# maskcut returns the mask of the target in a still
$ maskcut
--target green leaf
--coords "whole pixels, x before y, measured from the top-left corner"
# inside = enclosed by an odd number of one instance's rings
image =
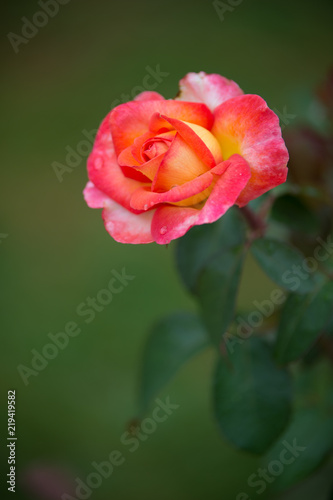
[[[219,347],[221,343],[223,335],[226,331],[233,318],[236,302],[238,290],[245,254],[244,247],[240,246],[220,253],[214,258],[212,258],[199,275],[196,288],[196,293],[199,300],[202,313],[208,332],[214,344]]]
[[[295,248],[286,243],[267,238],[261,238],[254,241],[251,246],[251,250],[253,255],[261,267],[272,280],[280,286],[288,290],[302,294],[307,293],[313,290],[318,280],[318,275],[312,272],[308,272],[305,264],[306,260],[302,253]]]
[[[325,282],[316,292],[302,296],[295,294],[291,294],[287,299],[282,311],[279,325],[275,350],[275,354],[276,360],[280,363],[285,364],[298,359],[304,355],[311,347],[322,332],[325,326],[328,325],[333,314],[333,282]]]
[[[333,315],[332,317],[329,321],[326,327],[325,328],[325,333],[327,333],[327,334],[331,339],[333,336]]]
[[[295,231],[299,231],[312,234],[317,231],[319,222],[316,216],[299,197],[290,194],[286,194],[276,199],[272,207],[271,214],[271,218],[276,221],[285,225]]]
[[[269,477],[274,475],[270,473],[270,469],[277,471],[276,462],[279,460],[281,472],[277,475],[276,473],[270,488],[275,491],[281,491],[295,484],[306,477],[318,468],[333,449],[333,418],[325,416],[315,409],[303,409],[296,412],[289,427],[284,434],[269,452],[264,460],[263,468],[267,469]]]
[[[271,350],[263,341],[257,338],[252,338],[245,341],[243,345],[239,346],[229,360],[225,358],[219,359],[215,375],[214,390],[214,404],[216,417],[220,428],[225,437],[240,449],[259,454],[264,453],[272,444],[284,429],[288,423],[290,412],[291,390],[291,382],[288,372],[284,369],[277,367],[272,360]]]
[[[141,412],[144,413],[152,400],[165,384],[169,382],[181,366],[190,358],[209,345],[207,334],[201,320],[193,313],[175,313],[159,321],[152,329],[145,345],[142,362],[140,382],[139,400]]]
[[[304,408],[314,407],[330,412],[332,409],[332,398],[333,394],[332,379],[332,372],[331,363],[329,359],[321,357],[317,362],[311,365],[299,364],[295,367],[293,375],[294,393],[294,407],[298,410]]]
[[[333,203],[331,198],[329,194],[325,188],[321,188],[315,187],[311,185],[306,185],[308,186],[294,186],[294,187],[300,195],[317,200],[322,204],[323,203],[324,203],[332,207]]]
[[[192,291],[194,290],[197,278],[201,270],[211,258],[221,251],[224,251],[236,246],[239,246],[245,243],[246,233],[246,225],[238,208],[234,207],[228,210],[226,214],[214,223],[194,227],[178,241],[176,249],[176,259],[178,270],[183,281],[187,288]]]

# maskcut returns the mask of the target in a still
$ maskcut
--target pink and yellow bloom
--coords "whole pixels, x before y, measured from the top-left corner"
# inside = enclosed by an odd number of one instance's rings
[[[217,221],[232,205],[243,206],[286,180],[287,174],[288,153],[281,135],[278,117],[260,96],[244,94],[236,83],[216,74],[201,73],[188,73],[180,82],[180,95],[174,100],[166,100],[156,92],[143,92],[133,101],[117,106],[106,117],[100,126],[88,164],[89,181],[84,191],[85,199],[90,208],[103,208],[103,217],[106,229],[115,240],[124,243],[149,243],[155,241],[160,244],[165,244],[183,235],[193,226]]]

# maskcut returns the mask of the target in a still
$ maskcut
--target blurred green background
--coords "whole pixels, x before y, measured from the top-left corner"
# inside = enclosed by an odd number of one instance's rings
[[[82,191],[86,182],[86,155],[81,155],[77,166],[59,182],[52,167],[54,160],[64,164],[67,145],[75,150],[83,138],[82,131],[96,129],[113,102],[142,83],[149,65],[168,74],[155,89],[169,99],[176,95],[180,78],[190,71],[216,72],[235,80],[248,93],[257,93],[282,114],[285,106],[296,122],[308,117],[312,89],[324,78],[332,59],[332,1],[243,0],[220,20],[212,2],[171,0],[167,2],[126,0],[121,2],[73,0],[61,6],[57,14],[15,53],[7,35],[10,31],[21,36],[24,15],[29,21],[41,8],[36,1],[17,1],[4,3],[1,21],[3,66],[1,139],[2,143],[2,181],[0,233],[9,236],[0,240],[2,325],[1,380],[3,413],[1,423],[1,435],[6,436],[6,392],[13,387],[17,394],[17,443],[18,499],[49,500],[60,497],[45,493],[45,484],[52,480],[66,491],[59,469],[69,476],[85,478],[93,469],[91,463],[105,461],[112,450],[120,449],[127,459],[90,497],[97,500],[142,498],[166,500],[235,499],[240,491],[248,491],[247,478],[258,469],[258,459],[233,450],[219,434],[211,412],[210,383],[213,355],[211,351],[199,356],[184,368],[161,396],[168,396],[181,407],[132,454],[119,442],[129,420],[136,415],[137,374],[144,341],[150,324],[165,313],[180,309],[191,309],[195,306],[181,287],[173,262],[174,245],[124,246],[113,241],[104,229],[100,211],[89,209],[83,201]],[[82,330],[54,360],[25,386],[17,371],[17,365],[31,366],[32,349],[39,351],[49,342],[47,334],[60,332],[68,321],[76,321]],[[111,270],[123,269],[136,278],[88,325],[76,313],[76,307],[89,296],[93,297],[109,282]],[[250,307],[253,300],[263,300],[273,286],[250,259],[247,264],[240,295],[240,306]],[[317,477],[299,492],[294,491],[282,498],[320,499]]]

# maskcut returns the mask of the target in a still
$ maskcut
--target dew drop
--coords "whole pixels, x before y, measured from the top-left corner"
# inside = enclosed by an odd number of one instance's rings
[[[146,204],[145,203],[144,208],[145,211],[148,210],[148,204]]]
[[[162,228],[161,226],[160,232],[162,235],[166,234],[167,230],[167,226],[163,226]]]
[[[97,170],[101,169],[103,165],[103,162],[102,158],[98,157],[97,157],[95,161],[95,165],[94,165]]]

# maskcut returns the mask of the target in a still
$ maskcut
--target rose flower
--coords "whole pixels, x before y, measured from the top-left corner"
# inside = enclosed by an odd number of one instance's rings
[[[106,116],[99,129],[88,162],[89,181],[84,191],[85,199],[90,208],[103,208],[103,217],[106,229],[116,241],[124,243],[151,243],[165,244],[183,235],[193,226],[217,221],[234,203],[241,207],[286,180],[287,172],[288,153],[281,135],[278,117],[260,96],[244,94],[237,84],[219,75],[200,72],[187,74],[180,82],[180,95],[174,100],[166,100],[156,92],[143,92],[130,102],[117,106]]]

